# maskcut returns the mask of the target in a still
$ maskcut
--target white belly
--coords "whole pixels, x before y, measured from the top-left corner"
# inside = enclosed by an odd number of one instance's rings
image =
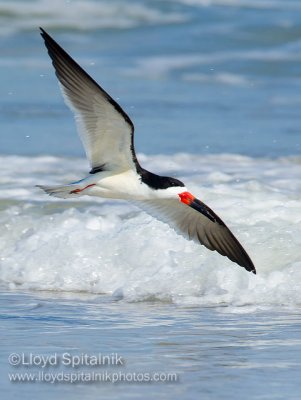
[[[88,189],[86,194],[94,196],[119,199],[124,199],[143,200],[152,198],[156,197],[154,192],[156,191],[144,184],[141,180],[138,174],[135,171],[129,170],[117,174],[111,175],[111,172],[104,172],[100,173],[100,179],[95,182],[95,186],[93,186]]]
[[[178,198],[178,193],[188,190],[184,187],[170,187],[167,189],[154,189],[143,183],[139,175],[133,170],[122,171],[122,172],[113,174],[109,171],[104,171],[87,178],[84,182],[94,185],[84,190],[82,194],[100,197],[117,199],[134,200],[142,200]]]

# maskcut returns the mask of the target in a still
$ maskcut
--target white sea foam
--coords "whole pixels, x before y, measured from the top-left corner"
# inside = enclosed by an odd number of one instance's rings
[[[242,75],[233,75],[231,81],[231,74],[225,71],[215,74],[212,65],[217,65],[230,61],[267,62],[278,61],[282,60],[288,62],[295,62],[301,60],[301,56],[299,51],[301,42],[297,42],[293,45],[281,45],[276,48],[263,50],[259,48],[254,50],[225,51],[221,51],[201,54],[198,52],[186,54],[164,55],[144,57],[137,59],[135,66],[125,72],[131,75],[152,78],[160,78],[169,74],[175,71],[182,71],[185,80],[189,76],[201,78],[205,76],[200,74],[188,73],[189,69],[201,66],[210,66],[211,75],[207,79],[214,79],[223,83],[238,85],[236,83],[247,82],[247,78]]]
[[[1,185],[0,206],[1,239],[0,244],[0,279],[4,287],[40,290],[71,291],[83,291],[91,293],[106,293],[118,298],[135,301],[154,298],[184,304],[218,305],[222,304],[245,305],[252,307],[262,307],[281,304],[296,305],[301,303],[301,187],[300,158],[254,159],[237,155],[214,155],[202,156],[186,154],[179,154],[171,157],[163,156],[152,157],[140,155],[141,162],[149,169],[178,177],[184,180],[190,191],[207,203],[225,220],[249,252],[257,268],[258,275],[251,274],[225,258],[177,235],[164,224],[153,219],[134,207],[129,203],[84,197],[76,201],[60,200],[48,197],[33,186],[40,183],[68,182],[84,176],[88,166],[85,160],[48,157],[31,158],[14,156],[1,156],[0,181]]]
[[[183,75],[183,79],[188,81],[203,82],[214,82],[228,85],[239,86],[244,86],[252,83],[248,79],[242,75],[223,72],[221,73],[204,74],[198,73],[188,73]]]
[[[39,26],[46,28],[64,28],[80,30],[87,30],[103,28],[127,29],[148,24],[153,25],[169,23],[176,23],[185,21],[186,17],[182,14],[174,12],[164,12],[153,6],[148,6],[137,1],[133,2],[115,1],[104,0],[100,1],[92,0],[71,0],[67,1],[55,0],[50,1],[46,0],[39,0],[35,1],[0,1],[0,20],[1,24],[0,33],[4,34],[11,33],[22,30],[35,29]]]
[[[288,10],[288,9],[295,10],[299,10],[301,7],[300,2],[297,0],[281,1],[283,0],[167,0],[172,2],[176,1],[183,4],[191,6],[196,6],[207,7],[212,6],[235,7],[241,8],[262,9],[278,9],[283,10],[281,9]]]

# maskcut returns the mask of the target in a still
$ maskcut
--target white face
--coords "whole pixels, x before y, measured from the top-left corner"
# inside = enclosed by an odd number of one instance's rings
[[[180,200],[179,198],[179,194],[187,191],[187,188],[182,186],[183,187],[177,186],[173,186],[175,187],[170,187],[166,189],[162,189],[154,190],[155,194],[155,197],[165,199],[175,199]]]

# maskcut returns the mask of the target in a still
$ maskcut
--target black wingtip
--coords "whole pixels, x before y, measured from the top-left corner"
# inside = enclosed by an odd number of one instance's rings
[[[256,275],[257,274],[256,269],[252,261],[248,255],[242,247],[244,254],[244,255],[247,259],[247,264],[245,263],[237,263],[241,266],[244,267],[247,271],[252,273]]]
[[[48,40],[46,39],[50,37],[48,33],[41,27],[39,27],[40,31],[40,34],[44,41],[46,42]]]
[[[48,40],[53,40],[49,34],[41,27],[39,27],[40,31],[40,34],[42,38],[43,38],[45,42]]]
[[[242,248],[244,252],[248,262],[247,266],[243,265],[240,266],[244,266],[244,268],[250,272],[251,272],[256,275],[257,274],[256,269],[251,259],[248,254],[247,254],[243,248]]]

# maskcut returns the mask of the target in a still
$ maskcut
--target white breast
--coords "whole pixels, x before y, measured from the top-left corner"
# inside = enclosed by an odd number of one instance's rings
[[[143,183],[140,176],[134,170],[127,170],[112,174],[112,171],[104,171],[94,176],[101,179],[93,180],[96,185],[90,188],[88,194],[94,196],[119,199],[134,200],[145,200],[163,198],[177,198],[178,193],[187,190],[182,187],[171,187],[167,189],[154,189]]]

